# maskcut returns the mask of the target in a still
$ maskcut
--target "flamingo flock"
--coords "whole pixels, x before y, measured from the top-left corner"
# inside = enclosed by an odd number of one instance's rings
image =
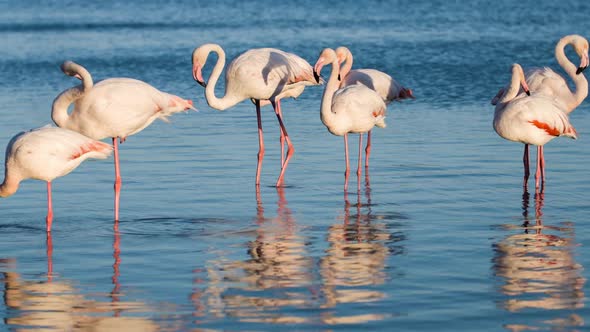
[[[346,47],[324,48],[313,66],[298,55],[273,48],[250,49],[236,57],[226,67],[226,55],[221,45],[209,43],[195,48],[192,54],[192,72],[194,80],[205,88],[205,99],[210,107],[222,111],[231,108],[245,100],[250,100],[256,107],[259,146],[255,182],[258,191],[265,150],[260,108],[272,104],[280,129],[281,165],[276,187],[284,186],[286,169],[295,151],[284,121],[281,100],[288,97],[296,98],[302,94],[306,86],[325,85],[319,108],[321,121],[330,133],[344,138],[345,156],[345,172],[344,191],[347,191],[350,171],[348,147],[348,133],[359,134],[357,178],[362,175],[362,137],[366,132],[365,170],[368,171],[371,148],[371,133],[374,127],[386,128],[387,106],[394,101],[415,98],[412,90],[402,85],[390,75],[376,69],[353,69],[353,53]],[[119,200],[122,183],[119,161],[119,144],[148,126],[157,119],[166,120],[175,113],[195,109],[192,101],[157,89],[145,82],[130,78],[110,78],[95,82],[87,69],[73,61],[66,61],[60,66],[65,75],[79,79],[82,83],[60,93],[53,102],[51,117],[57,128],[49,125],[18,134],[11,139],[6,149],[5,178],[0,187],[0,198],[15,194],[21,181],[29,178],[47,181],[47,202],[46,231],[50,233],[53,219],[51,184],[54,179],[68,174],[87,159],[104,159],[114,154],[115,173],[114,192],[114,220],[119,221]],[[588,94],[588,83],[582,72],[590,65],[587,39],[578,35],[568,35],[559,40],[555,49],[555,58],[574,83],[576,91],[571,91],[565,79],[549,68],[537,68],[525,72],[519,64],[512,64],[510,82],[495,95],[491,102],[495,107],[493,126],[498,135],[507,140],[523,143],[525,147],[523,159],[525,189],[529,176],[529,145],[537,145],[536,189],[545,185],[545,161],[542,147],[555,137],[564,136],[576,139],[578,135],[567,115],[580,105]],[[564,49],[570,44],[581,59],[578,67],[566,57]],[[212,52],[218,57],[208,78],[203,78],[203,71]],[[221,97],[216,96],[215,87],[225,68],[225,94]],[[320,75],[323,68],[331,65],[329,77],[326,82]],[[107,138],[112,139],[112,145],[99,141]],[[73,103],[72,112],[67,111]]]

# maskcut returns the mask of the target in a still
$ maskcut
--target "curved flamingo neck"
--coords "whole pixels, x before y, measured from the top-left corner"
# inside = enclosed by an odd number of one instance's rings
[[[340,71],[341,80],[343,80],[347,76],[351,69],[353,64],[353,58],[352,54],[349,49],[346,49],[346,57],[343,65],[341,66]]]
[[[82,84],[71,88],[64,91],[59,95],[55,99],[52,106],[52,119],[58,126],[63,128],[66,127],[69,119],[68,109],[71,104],[77,100],[83,97],[85,93],[89,91],[93,86],[93,80],[91,75],[84,67],[72,62],[66,62],[62,67],[62,69],[66,75],[74,76],[82,80]]]
[[[331,62],[332,68],[329,78],[324,90],[322,98],[321,109],[321,121],[329,127],[336,115],[332,112],[332,102],[334,93],[337,91],[340,82],[338,81],[339,71],[338,59],[334,56]]]
[[[569,113],[582,103],[582,101],[588,96],[588,83],[583,73],[576,74],[577,67],[569,60],[565,54],[565,47],[568,45],[574,45],[575,36],[570,36],[561,39],[557,44],[555,48],[555,56],[557,61],[562,68],[572,79],[575,85],[575,91],[573,94],[573,101],[567,105],[566,113]]]
[[[8,197],[14,194],[18,189],[20,181],[14,177],[8,174],[8,170],[6,170],[5,173],[5,178],[3,182],[0,186],[0,197]]]
[[[207,58],[211,52],[215,52],[218,57],[217,61],[212,71],[205,90],[205,95],[208,105],[213,108],[220,110],[225,110],[235,105],[244,99],[231,93],[228,94],[228,87],[227,75],[226,78],[226,84],[225,93],[222,98],[218,98],[215,94],[215,88],[226,62],[226,56],[224,50],[218,45],[210,45],[209,51],[207,54]]]
[[[506,103],[512,100],[518,95],[520,88],[521,81],[524,74],[523,75],[522,69],[519,70],[514,68],[513,67],[511,80],[509,85],[504,94],[498,103],[502,104]]]

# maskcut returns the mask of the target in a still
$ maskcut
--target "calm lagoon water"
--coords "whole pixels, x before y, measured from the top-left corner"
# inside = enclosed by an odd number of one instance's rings
[[[561,36],[574,33],[590,37],[589,3],[577,1],[478,1],[467,4],[442,1],[295,2],[189,1],[170,3],[148,0],[85,2],[0,2],[0,142],[7,143],[14,133],[49,123],[52,98],[77,83],[58,69],[66,58],[83,64],[98,79],[116,76],[139,78],[163,90],[193,99],[200,112],[175,115],[170,123],[156,122],[121,145],[122,177],[121,222],[113,223],[113,160],[86,162],[72,173],[54,182],[55,223],[49,239],[44,231],[45,183],[25,180],[17,194],[0,201],[0,330],[118,330],[122,331],[285,330],[523,331],[528,330],[571,331],[588,329],[590,314],[587,301],[590,234],[588,223],[590,105],[587,100],[570,116],[579,133],[579,140],[556,139],[546,146],[547,185],[543,193],[522,191],[522,145],[501,139],[493,132],[491,97],[508,81],[510,64],[558,67],[552,51]],[[314,63],[322,48],[347,45],[355,56],[355,68],[376,68],[389,73],[414,91],[417,99],[389,105],[388,128],[375,130],[370,171],[343,193],[343,139],[329,134],[318,118],[322,87],[309,87],[298,99],[283,101],[284,118],[296,150],[286,174],[286,188],[273,187],[280,170],[279,128],[271,108],[262,109],[267,149],[259,192],[254,185],[257,145],[254,105],[246,101],[222,113],[207,107],[203,89],[191,79],[191,50],[207,41],[221,44],[230,59],[249,48],[274,47],[293,52]],[[355,156],[357,138],[352,136],[351,156]]]

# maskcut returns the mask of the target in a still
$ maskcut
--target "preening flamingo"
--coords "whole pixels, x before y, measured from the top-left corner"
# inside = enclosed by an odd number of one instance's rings
[[[526,71],[525,76],[529,88],[536,93],[544,94],[553,98],[562,105],[560,108],[569,114],[582,103],[588,94],[588,83],[583,73],[590,63],[589,62],[588,52],[589,46],[588,42],[584,37],[577,35],[569,35],[560,39],[555,48],[555,56],[558,62],[563,69],[572,79],[576,88],[575,93],[571,91],[565,79],[559,74],[547,67],[541,68],[533,68]],[[568,45],[572,45],[580,58],[580,65],[577,67],[566,57],[564,49]],[[494,106],[501,97],[506,88],[501,88],[491,102]]]
[[[7,145],[5,164],[5,177],[3,182],[0,186],[0,197],[8,197],[16,192],[21,181],[29,178],[47,181],[47,194],[48,210],[46,218],[46,230],[50,233],[53,217],[51,186],[51,182],[56,178],[66,175],[72,171],[88,158],[105,159],[111,154],[112,149],[110,145],[90,138],[71,130],[48,126],[16,134]]]
[[[275,186],[281,186],[286,168],[294,152],[293,145],[287,133],[283,120],[280,102],[282,98],[291,97],[296,99],[304,90],[305,86],[322,84],[320,78],[313,75],[313,69],[309,63],[297,55],[272,48],[250,49],[237,57],[227,66],[225,78],[226,83],[224,96],[220,98],[214,95],[215,86],[225,65],[226,57],[224,50],[218,44],[204,44],[194,50],[192,55],[193,71],[193,77],[201,85],[205,87],[205,95],[209,106],[218,110],[225,110],[247,99],[252,100],[256,106],[258,126],[259,147],[256,177],[256,185],[260,185],[260,176],[264,151],[263,133],[261,121],[260,107],[268,103],[272,104],[280,126],[281,158],[281,171]],[[217,53],[218,59],[206,84],[201,72],[211,52]],[[284,144],[285,140],[287,145],[287,153],[284,157]]]
[[[186,100],[174,95],[163,92],[144,82],[129,78],[111,78],[102,80],[95,84],[89,72],[82,66],[71,61],[65,61],[60,67],[66,75],[75,77],[81,80],[82,84],[64,91],[53,101],[52,119],[60,127],[70,129],[97,140],[112,138],[114,150],[115,176],[115,220],[119,220],[119,202],[121,183],[117,137],[122,144],[127,137],[141,131],[157,119],[166,121],[169,116],[175,113],[194,108],[191,100]],[[68,115],[68,106],[74,102],[74,110]]]
[[[321,119],[323,123],[332,135],[344,136],[346,168],[345,173],[345,192],[348,187],[348,179],[350,171],[348,153],[348,133],[359,133],[359,151],[357,175],[360,179],[361,171],[362,139],[362,133],[370,131],[375,126],[382,128],[386,126],[385,121],[386,105],[382,98],[373,90],[361,84],[350,85],[339,89],[340,83],[338,79],[339,73],[339,66],[337,57],[334,50],[326,48],[321,53],[314,67],[315,74],[319,76],[323,66],[327,64],[332,64],[332,70],[327,83],[322,97],[321,108]]]
[[[364,85],[376,91],[383,99],[386,105],[395,100],[399,101],[410,98],[415,99],[412,90],[403,86],[392,77],[385,73],[375,69],[357,69],[351,70],[353,63],[353,56],[350,50],[344,46],[340,46],[335,50],[340,68],[340,88],[359,83]],[[365,151],[365,169],[369,164],[369,159],[371,148],[371,129],[367,133],[367,143]]]
[[[535,175],[535,186],[539,189],[541,177],[545,184],[545,162],[543,154],[543,145],[558,136],[566,136],[576,139],[577,135],[576,131],[569,121],[568,115],[559,107],[563,106],[552,98],[542,94],[534,93],[529,96],[519,92],[521,86],[528,95],[529,91],[522,68],[519,64],[513,64],[511,69],[512,73],[511,83],[496,104],[493,123],[494,130],[503,138],[512,141],[524,143],[525,147],[523,159],[524,167],[524,180],[523,185],[526,189],[529,173],[529,157],[528,148],[529,144],[537,145],[537,167]]]

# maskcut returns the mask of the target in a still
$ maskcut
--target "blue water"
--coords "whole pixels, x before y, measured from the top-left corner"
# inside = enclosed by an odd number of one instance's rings
[[[546,145],[547,183],[544,192],[522,192],[522,145],[501,139],[493,132],[491,99],[508,80],[510,64],[558,67],[552,52],[558,39],[571,32],[590,37],[589,3],[578,1],[478,1],[467,3],[399,1],[278,2],[274,1],[178,1],[129,1],[0,2],[0,142],[6,142],[20,131],[50,123],[50,105],[57,94],[78,83],[58,70],[66,58],[83,64],[96,79],[124,76],[143,80],[164,91],[193,99],[199,112],[175,114],[170,123],[157,122],[125,141],[120,152],[122,173],[121,222],[113,223],[113,159],[87,162],[53,183],[54,225],[49,239],[45,232],[46,195],[44,182],[25,180],[16,194],[0,201],[0,330],[154,330],[169,331],[214,330],[343,330],[466,331],[585,330],[590,322],[587,296],[590,236],[588,221],[590,105],[587,100],[570,116],[580,139],[556,139]],[[271,107],[263,108],[266,151],[259,193],[253,185],[258,147],[255,108],[248,100],[223,113],[209,108],[191,73],[191,51],[207,41],[221,44],[230,59],[249,48],[274,47],[298,54],[313,64],[323,48],[347,45],[355,56],[355,68],[375,68],[389,73],[413,91],[417,99],[389,105],[388,128],[374,130],[370,173],[361,177],[358,191],[354,171],[348,193],[343,192],[343,139],[329,134],[318,118],[322,87],[308,87],[298,99],[282,102],[286,125],[296,150],[287,171],[285,189],[273,187],[280,170],[279,129]],[[356,164],[357,137],[351,136],[351,164]],[[570,49],[567,54],[578,63]]]

